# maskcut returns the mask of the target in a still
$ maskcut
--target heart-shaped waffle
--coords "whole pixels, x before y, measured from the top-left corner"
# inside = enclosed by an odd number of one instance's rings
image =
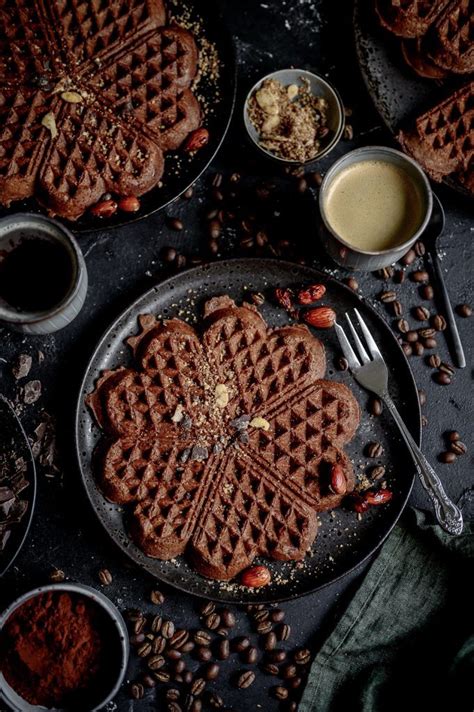
[[[201,121],[199,105],[190,87],[198,68],[198,51],[192,34],[175,25],[167,26],[165,8],[162,0],[30,0],[0,0],[0,203],[7,206],[13,201],[35,196],[51,214],[75,220],[107,193],[123,196],[140,196],[159,184],[164,170],[164,153],[178,148]]]
[[[360,416],[358,404],[347,386],[322,379],[325,371],[324,347],[303,325],[270,329],[253,305],[238,306],[228,297],[218,297],[206,302],[202,338],[187,324],[177,319],[162,323],[149,314],[140,316],[141,332],[128,340],[134,355],[135,368],[122,368],[104,373],[87,401],[99,424],[109,437],[99,445],[96,461],[97,478],[106,497],[119,504],[132,504],[129,532],[147,555],[168,560],[184,552],[200,574],[217,579],[231,579],[260,555],[281,560],[302,560],[317,535],[317,512],[338,506],[344,496],[331,490],[331,467],[337,463],[345,476],[347,493],[355,487],[351,463],[341,448],[354,436]]]

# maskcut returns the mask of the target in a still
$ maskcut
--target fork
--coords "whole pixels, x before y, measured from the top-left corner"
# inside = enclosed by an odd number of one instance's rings
[[[340,345],[354,378],[367,390],[371,391],[384,402],[398,427],[412,457],[414,461],[418,475],[424,488],[433,502],[437,520],[443,529],[451,534],[458,535],[462,533],[463,527],[463,519],[461,511],[448,497],[439,478],[415,442],[397,409],[388,391],[388,368],[376,343],[357,309],[354,309],[365,341],[365,347],[350,319],[349,314],[345,314],[351,334],[355,343],[358,357],[353,349],[342,327],[337,323],[335,324],[336,332]]]

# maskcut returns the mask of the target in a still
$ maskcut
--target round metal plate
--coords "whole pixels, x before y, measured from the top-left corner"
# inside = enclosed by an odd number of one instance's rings
[[[374,3],[362,0],[354,0],[354,31],[356,51],[361,72],[369,93],[380,116],[394,137],[406,122],[421,113],[438,100],[440,82],[419,77],[407,66],[401,55],[400,42],[380,27],[374,9]],[[446,179],[442,182],[462,195],[472,197],[464,188],[450,179]],[[443,82],[444,88],[449,83],[456,87],[456,79],[450,78]]]
[[[26,470],[23,475],[29,482],[28,487],[20,493],[21,499],[26,500],[28,504],[28,509],[22,519],[16,524],[12,526],[10,536],[4,550],[0,552],[0,578],[12,564],[22,547],[28,535],[33,515],[36,498],[36,470],[34,460],[27,436],[16,414],[8,400],[0,394],[0,431],[1,435],[0,446],[0,465],[5,461],[5,467],[9,466],[10,461],[22,458],[26,463]]]
[[[236,95],[236,58],[233,40],[221,16],[221,12],[213,0],[185,0],[179,3],[174,0],[168,0],[168,10],[178,22],[183,18],[187,23],[197,24],[201,29],[195,33],[197,40],[205,40],[215,45],[218,54],[220,74],[216,81],[208,82],[203,80],[199,85],[199,94],[204,105],[209,109],[205,119],[205,124],[209,131],[210,137],[209,144],[192,156],[180,151],[167,153],[162,187],[156,187],[140,198],[141,207],[137,213],[128,214],[119,211],[109,219],[96,218],[87,212],[75,222],[65,221],[73,232],[82,233],[119,227],[142,219],[162,209],[172,202],[194,183],[210,164],[218,151],[224,139],[231,121]],[[34,199],[16,202],[9,208],[0,208],[0,217],[17,212],[45,213]]]
[[[92,453],[101,434],[83,400],[94,388],[95,381],[104,369],[112,369],[132,362],[124,340],[137,330],[137,316],[142,313],[152,313],[163,318],[178,316],[198,325],[203,303],[212,296],[227,294],[240,302],[256,290],[270,296],[275,286],[296,286],[322,281],[327,287],[324,303],[333,306],[340,316],[357,306],[382,349],[390,371],[390,391],[416,441],[420,436],[420,415],[417,391],[408,363],[390,327],[359,296],[336,280],[311,268],[275,260],[255,259],[237,259],[205,265],[171,277],[143,295],[124,312],[105,333],[91,358],[80,390],[76,416],[76,441],[79,466],[90,501],[103,526],[121,549],[140,566],[158,578],[189,593],[225,601],[242,602],[283,600],[300,596],[335,581],[358,565],[378,547],[397,521],[410,493],[413,481],[413,463],[386,412],[379,417],[369,416],[366,406],[369,395],[359,387],[348,372],[336,371],[334,364],[340,353],[333,330],[318,333],[326,348],[328,366],[327,377],[346,383],[351,388],[361,405],[362,419],[356,437],[346,448],[357,473],[362,473],[367,466],[377,464],[364,458],[364,449],[369,441],[379,441],[385,449],[380,462],[386,465],[388,482],[394,493],[393,501],[381,507],[375,507],[359,521],[355,513],[344,509],[321,515],[321,526],[311,553],[303,562],[271,562],[269,566],[273,573],[273,584],[251,593],[234,582],[218,582],[204,578],[192,570],[183,556],[169,562],[146,557],[129,538],[123,509],[106,501],[97,487],[91,465]],[[268,300],[259,308],[269,325],[276,326],[288,323],[288,314]]]

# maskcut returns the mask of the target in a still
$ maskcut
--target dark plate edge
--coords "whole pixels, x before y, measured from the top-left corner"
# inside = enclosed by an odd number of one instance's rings
[[[32,487],[30,505],[26,526],[22,537],[14,552],[5,566],[0,571],[0,578],[6,573],[19,554],[28,536],[32,522],[36,503],[37,485],[37,478],[36,465],[28,438],[21,422],[7,398],[0,393],[0,399],[6,404],[15,420],[24,438],[27,451],[30,457],[31,473],[31,477],[32,481],[29,485]]]
[[[155,291],[156,286],[164,287],[171,281],[175,279],[176,275],[172,275],[164,280],[159,282],[136,299],[113,320],[106,329],[88,360],[83,377],[80,383],[74,419],[74,447],[77,465],[81,480],[94,513],[110,539],[140,570],[144,570],[153,576],[148,570],[140,566],[132,559],[126,547],[121,546],[114,538],[97,513],[85,482],[82,470],[78,435],[79,431],[80,414],[83,404],[83,394],[91,363],[118,322],[144,298]],[[275,597],[268,599],[259,599],[243,597],[237,601],[233,598],[217,597],[205,594],[192,593],[178,583],[166,581],[164,583],[189,595],[204,599],[230,603],[236,605],[243,605],[249,603],[277,603],[291,600],[312,594],[329,586],[336,583],[359,568],[365,563],[376,553],[392,531],[405,509],[413,488],[415,477],[415,466],[413,466],[413,472],[407,494],[392,524],[368,554],[355,565],[330,581],[316,586],[312,589],[289,596]],[[255,261],[286,267],[290,269],[302,267],[289,261],[270,258],[232,258],[215,263],[208,263],[183,271],[179,275],[195,274],[210,268],[215,264],[222,266]],[[359,296],[360,300],[382,326],[398,349],[400,355],[406,364],[410,379],[409,388],[413,393],[417,392],[417,386],[408,360],[390,327],[369,302]],[[316,276],[321,275],[327,280],[336,284],[338,288],[342,288],[354,296],[354,291],[335,278],[318,269],[306,266],[307,269],[311,269]],[[421,447],[421,410],[418,397],[416,398],[417,406],[416,431],[410,430],[417,444]]]

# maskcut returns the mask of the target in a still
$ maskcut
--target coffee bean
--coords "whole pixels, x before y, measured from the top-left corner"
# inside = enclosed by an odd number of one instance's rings
[[[386,280],[390,279],[393,275],[394,271],[393,267],[389,266],[383,268],[376,271],[376,275],[380,278]]]
[[[376,465],[378,466],[374,466],[369,469],[369,475],[372,480],[376,481],[382,479],[385,475],[386,470],[384,466],[380,465]]]
[[[251,686],[255,680],[255,673],[252,671],[244,671],[237,675],[236,682],[236,686],[240,689],[245,689]]]
[[[266,673],[270,675],[274,675],[274,676],[278,675],[279,671],[279,669],[277,665],[273,663],[267,662],[269,663],[265,663],[262,667],[262,670]]]
[[[441,359],[438,354],[433,354],[428,357],[427,361],[428,365],[432,367],[433,368],[439,368],[439,367],[441,363]]]
[[[266,659],[274,663],[281,663],[286,659],[287,655],[286,651],[282,649],[274,649],[266,653]]]
[[[433,349],[437,347],[437,340],[432,337],[428,337],[430,338],[426,338],[422,341],[426,349]]]
[[[253,248],[254,244],[254,240],[252,237],[248,236],[243,238],[239,241],[239,245],[242,249],[246,250],[250,250]]]
[[[255,238],[255,242],[257,246],[257,247],[261,248],[268,244],[268,236],[266,232],[262,230],[261,230],[256,233]]]
[[[185,660],[179,659],[175,661],[173,661],[170,663],[174,672],[180,675],[185,671],[186,665],[184,661]],[[176,681],[176,676],[174,678]]]
[[[108,569],[104,568],[100,570],[98,575],[100,583],[104,586],[108,586],[112,583],[113,579],[111,572]]]
[[[426,393],[423,389],[418,389],[418,395],[420,406],[424,406],[425,405],[427,400]]]
[[[61,583],[66,579],[65,574],[62,570],[57,568],[53,568],[50,573],[49,576],[49,581],[52,583]]]
[[[144,642],[145,638],[145,633],[141,633],[137,635],[131,635],[129,639],[130,640],[130,644],[135,647],[139,645]]]
[[[168,640],[172,638],[175,632],[175,627],[174,623],[170,620],[165,620],[162,625],[161,628],[161,635]]]
[[[348,368],[348,362],[346,358],[344,357],[339,357],[336,362],[336,366],[337,370],[342,371],[346,371]]]
[[[242,654],[242,661],[248,664],[254,664],[257,662],[258,658],[258,651],[256,647],[252,646],[248,647]]]
[[[206,686],[206,682],[203,678],[199,677],[201,678],[196,678],[192,684],[190,690],[192,695],[198,696],[202,694]]]
[[[414,249],[410,249],[400,260],[402,264],[408,266],[412,264],[415,260],[417,255]]]
[[[165,658],[161,655],[153,655],[147,659],[147,664],[150,670],[155,671],[161,669],[166,663]]]
[[[212,240],[216,240],[220,237],[222,229],[222,225],[221,224],[218,220],[214,219],[208,222],[208,233],[210,237]]]
[[[178,253],[175,260],[175,267],[178,271],[185,268],[187,263],[187,259],[185,255]]]
[[[221,620],[220,615],[216,613],[212,613],[210,614],[204,618],[204,624],[207,628],[211,630],[215,630],[220,626]]]
[[[258,633],[263,635],[270,632],[272,629],[272,624],[270,620],[266,620],[261,622],[256,626],[256,630]]]
[[[422,356],[424,353],[424,347],[422,343],[418,341],[413,344],[412,347],[413,354],[417,356]]]
[[[223,609],[221,612],[221,619],[222,623],[225,627],[230,628],[234,627],[236,623],[236,618],[234,614],[231,610],[227,609]]]
[[[356,279],[352,277],[348,278],[347,277],[344,281],[347,286],[354,291],[358,291],[359,285]]]
[[[428,282],[429,280],[429,273],[424,270],[414,270],[410,275],[411,280],[415,282],[416,283],[421,283]]]
[[[211,255],[217,255],[219,251],[219,243],[215,240],[212,239],[208,240],[207,245],[208,250]]]
[[[283,641],[284,641],[288,640],[291,634],[291,628],[289,624],[283,624],[281,625],[276,627],[276,632],[278,640]]]
[[[468,304],[460,304],[455,307],[456,312],[459,316],[463,318],[467,318],[471,316],[472,314],[472,307]]]
[[[170,688],[166,693],[166,699],[169,701],[176,701],[180,699],[181,694],[179,690],[175,688]]]
[[[265,635],[264,636],[262,640],[262,646],[264,650],[269,651],[273,650],[276,647],[277,639],[276,635],[272,630]]]
[[[448,431],[445,435],[446,439],[451,443],[459,441],[461,437],[459,433],[456,431]]]
[[[152,620],[151,625],[151,630],[153,633],[157,633],[161,630],[162,622],[162,618],[160,615],[156,615]]]
[[[410,330],[409,324],[407,320],[405,319],[399,319],[396,323],[397,328],[400,333],[408,333]]]
[[[449,364],[445,362],[442,362],[439,367],[439,370],[445,373],[449,376],[452,377],[455,373],[455,369]]]
[[[142,632],[146,622],[145,616],[141,616],[143,617],[137,619],[134,624],[133,628],[133,632],[136,634],[140,634]]]
[[[232,649],[236,652],[240,653],[247,649],[250,645],[250,639],[245,636],[241,636],[234,639],[231,644]]]
[[[418,332],[414,331],[415,330],[411,330],[407,332],[405,336],[405,340],[409,343],[413,343],[417,341],[418,339]]]
[[[204,668],[202,672],[203,677],[207,680],[210,681],[217,679],[220,671],[220,666],[216,663],[208,663]]]
[[[392,290],[387,290],[389,291],[384,291],[380,293],[379,298],[380,301],[384,303],[393,303],[397,298],[396,292]]]
[[[434,315],[431,319],[430,322],[433,328],[438,332],[443,331],[446,329],[447,325],[446,319],[442,315],[436,314],[438,315]]]
[[[283,621],[285,617],[285,612],[281,609],[275,609],[270,612],[270,618],[274,623],[278,623]]]
[[[142,658],[146,657],[152,653],[152,644],[147,640],[146,639],[137,649],[137,655]]]
[[[423,328],[418,330],[418,334],[420,337],[425,339],[429,338],[433,338],[436,332],[433,328]]]
[[[419,291],[422,298],[426,300],[432,300],[434,296],[434,290],[432,286],[428,284],[421,287]]]
[[[189,638],[189,632],[183,629],[179,629],[173,635],[169,642],[170,646],[179,649],[186,643]]]
[[[177,252],[175,248],[171,247],[164,247],[161,253],[161,258],[162,256],[163,261],[170,263],[175,261],[177,254]]]
[[[401,316],[403,312],[403,308],[401,302],[398,300],[394,300],[390,305],[390,307],[395,317],[399,317]]]
[[[143,684],[136,682],[131,685],[130,690],[130,695],[133,699],[138,700],[142,699],[144,697],[145,691]]]
[[[307,174],[307,178],[310,182],[310,183],[316,187],[318,187],[322,184],[323,178],[323,177],[320,172],[311,172]]]
[[[372,415],[376,416],[380,416],[383,410],[382,401],[378,398],[372,395],[369,400],[368,410]]]
[[[428,309],[427,308],[422,306],[418,306],[413,309],[413,316],[419,321],[426,321],[430,318],[430,313]]]
[[[205,697],[205,701],[210,708],[215,709],[220,709],[224,706],[224,702],[223,698],[219,696],[216,692],[208,692]]]
[[[147,688],[152,689],[156,686],[156,682],[154,678],[147,674],[146,674],[142,676],[141,681],[142,679],[142,684]]]
[[[158,605],[163,604],[165,600],[165,598],[162,592],[156,589],[151,592],[150,596],[150,600],[153,604],[157,604]]]
[[[282,701],[287,699],[289,695],[288,689],[282,686],[276,686],[271,689],[271,693],[273,697],[277,699]]]
[[[221,626],[221,627],[216,630],[216,634],[221,637],[228,637],[229,633],[229,629],[225,628]],[[241,432],[240,439],[243,442],[244,435],[247,435]]]
[[[156,654],[161,654],[165,650],[167,643],[166,639],[163,636],[159,635],[153,641],[152,645],[153,653]]]
[[[259,611],[254,611],[252,614],[253,619],[258,623],[269,620],[270,614],[268,610],[257,610]]]
[[[199,630],[194,633],[194,641],[196,645],[203,646],[210,646],[212,639],[212,635],[208,632],[203,630]]]
[[[394,273],[393,277],[393,281],[398,284],[400,284],[404,282],[405,278],[405,271],[401,270],[396,270]]]
[[[306,192],[308,188],[308,184],[307,180],[303,177],[302,177],[298,180],[297,184],[297,188],[298,192],[302,194]]]
[[[167,707],[167,712],[183,712],[183,711],[182,707],[177,703],[179,702],[169,701]]]
[[[189,187],[182,195],[183,198],[187,200],[189,200],[193,197],[194,193],[194,191],[193,187]]]
[[[366,453],[368,457],[373,458],[378,458],[382,456],[384,452],[383,446],[377,442],[371,442],[366,448]]]
[[[446,464],[452,464],[456,459],[456,455],[455,453],[450,451],[446,451],[439,454],[438,459],[441,463]]]
[[[295,665],[289,663],[282,667],[282,668],[280,672],[281,677],[286,680],[296,677],[297,673],[297,669]]]
[[[230,653],[230,645],[229,640],[225,639],[220,641],[217,648],[216,657],[220,660],[228,660]]]
[[[179,218],[175,217],[168,217],[167,222],[168,227],[171,229],[175,231],[182,231],[184,227],[183,223]]]
[[[293,701],[289,702],[286,708],[286,712],[297,712],[298,705],[297,702]]]
[[[167,658],[173,661],[176,661],[181,659],[182,655],[181,651],[177,649],[173,648],[172,648],[168,650],[167,649],[166,656]]]
[[[222,191],[217,188],[215,188],[211,191],[211,195],[214,202],[219,203],[223,202],[225,198],[225,197]]]
[[[467,447],[463,442],[459,441],[456,441],[450,444],[450,451],[454,453],[458,456],[464,455],[467,451]]]
[[[294,659],[297,665],[306,665],[311,659],[311,654],[309,650],[305,648],[301,648],[294,653]]]
[[[210,648],[206,646],[200,646],[196,649],[195,654],[197,659],[201,662],[207,662],[211,660],[212,658],[212,652]]]
[[[402,349],[407,357],[412,355],[412,348],[410,344],[408,343],[403,343],[402,345]]]
[[[197,699],[193,699],[192,702],[188,708],[190,712],[201,712],[202,710],[202,703],[200,699],[199,698]]]
[[[448,374],[442,371],[438,371],[433,375],[433,379],[437,384],[442,385],[448,385],[451,383],[451,379]]]

